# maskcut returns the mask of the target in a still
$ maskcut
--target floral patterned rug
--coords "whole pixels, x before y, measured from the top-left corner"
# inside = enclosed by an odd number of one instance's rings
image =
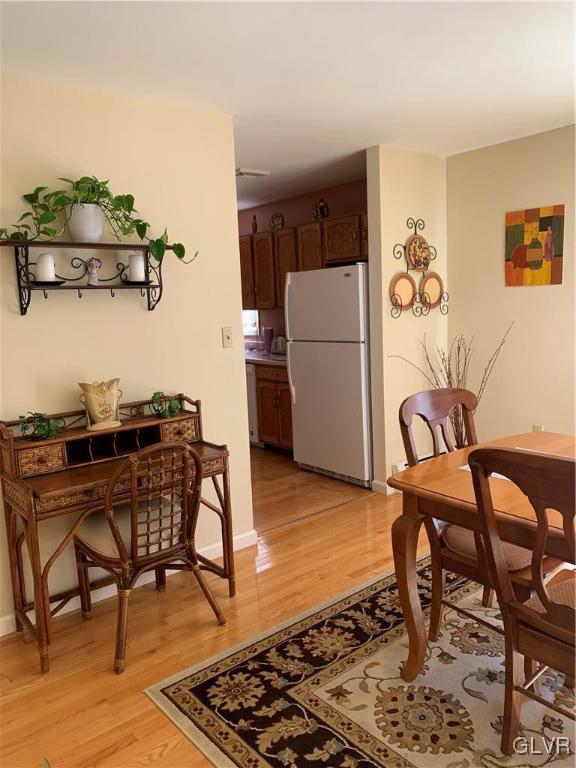
[[[425,667],[410,685],[399,677],[408,648],[393,575],[338,598],[215,658],[153,686],[145,692],[218,768],[371,768],[455,768],[552,765],[556,768],[574,766],[574,723],[530,700],[524,700],[518,754],[504,758],[499,749],[503,703],[503,637],[447,608],[440,639],[430,645]],[[482,608],[477,584],[451,576],[446,587],[453,601],[491,621],[498,622],[498,610]],[[574,705],[574,692],[564,687],[562,674],[545,675],[539,690],[560,705]],[[430,575],[426,560],[422,562],[418,574],[423,605],[430,605]]]

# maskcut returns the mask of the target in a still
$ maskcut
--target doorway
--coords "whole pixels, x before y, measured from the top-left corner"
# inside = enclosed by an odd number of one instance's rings
[[[328,510],[334,507],[364,497],[373,491],[320,474],[302,469],[294,462],[291,453],[267,448],[251,447],[251,471],[254,527],[257,532],[267,531]]]

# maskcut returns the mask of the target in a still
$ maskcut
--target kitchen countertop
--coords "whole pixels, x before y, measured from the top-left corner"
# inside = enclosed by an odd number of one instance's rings
[[[255,351],[245,350],[245,362],[253,364],[275,366],[287,366],[287,359],[285,355],[270,354],[262,351]]]

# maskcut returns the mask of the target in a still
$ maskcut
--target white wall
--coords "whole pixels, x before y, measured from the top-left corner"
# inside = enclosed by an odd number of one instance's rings
[[[384,482],[391,472],[391,464],[405,457],[399,428],[398,409],[404,398],[429,386],[424,378],[408,364],[390,356],[401,355],[422,367],[424,360],[421,344],[425,334],[430,346],[446,344],[447,318],[436,308],[425,317],[415,317],[410,309],[396,319],[391,316],[390,283],[394,275],[406,269],[405,260],[399,261],[393,257],[395,243],[404,243],[410,234],[406,224],[408,217],[424,219],[425,229],[421,232],[437,250],[438,256],[430,268],[442,277],[447,290],[446,203],[446,159],[435,156],[379,146],[367,149],[367,165],[370,271],[373,432],[376,490],[385,490]],[[416,437],[424,452],[429,449],[429,442],[422,429],[417,429]],[[420,273],[410,272],[419,288]]]
[[[129,99],[115,95],[11,78],[4,80],[1,147],[2,225],[12,223],[25,208],[19,196],[39,185],[55,185],[57,178],[93,174],[108,180],[116,193],[134,193],[139,212],[160,232],[167,225],[170,238],[184,242],[190,254],[199,249],[198,261],[185,267],[168,253],[164,265],[164,298],[153,312],[146,311],[143,299],[133,292],[119,292],[114,300],[105,292],[85,295],[80,301],[74,293],[50,294],[48,300],[35,293],[27,317],[19,316],[13,255],[7,248],[1,251],[0,417],[11,420],[27,410],[58,411],[79,408],[77,383],[120,376],[125,401],[147,397],[155,390],[183,392],[202,400],[205,437],[211,441],[230,445],[234,533],[253,541],[245,376],[243,355],[232,121],[230,117],[172,104]],[[0,619],[12,611],[4,529],[2,525]],[[213,513],[202,513],[197,537],[200,548],[219,541],[219,526]],[[52,592],[76,583],[71,553],[53,569]],[[69,521],[65,518],[42,524],[41,539],[47,554]],[[221,326],[233,326],[235,348],[221,349]],[[109,263],[116,263],[116,253],[108,254]]]
[[[542,424],[546,430],[575,434],[575,286],[574,253],[575,160],[574,125],[451,157],[448,161],[448,234],[450,290],[449,337],[461,333],[476,337],[476,351],[471,373],[472,383],[477,385],[486,361],[510,323],[515,323],[495,369],[476,417],[480,440],[530,431],[533,424]],[[504,283],[505,212],[565,203],[563,285],[545,286],[506,287]]]

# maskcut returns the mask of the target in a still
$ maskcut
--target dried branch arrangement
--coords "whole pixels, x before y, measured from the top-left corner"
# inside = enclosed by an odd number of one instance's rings
[[[452,341],[447,351],[438,347],[434,350],[429,349],[425,335],[421,343],[424,353],[426,367],[422,368],[408,359],[400,355],[390,355],[408,363],[422,374],[433,388],[451,388],[470,389],[468,378],[470,363],[475,350],[474,342],[475,336],[467,340],[463,334],[459,334]],[[478,404],[480,402],[497,360],[514,322],[508,328],[485,366],[477,392]],[[461,448],[465,446],[465,431],[460,406],[451,411],[450,416],[456,447]]]

